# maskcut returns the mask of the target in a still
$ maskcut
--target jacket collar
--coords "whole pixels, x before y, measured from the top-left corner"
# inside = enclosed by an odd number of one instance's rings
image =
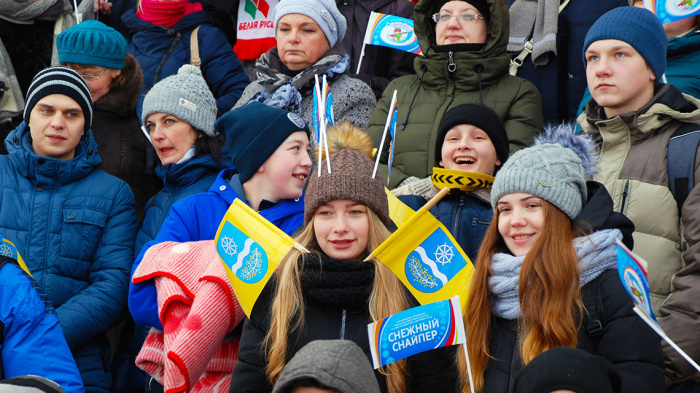
[[[25,177],[31,180],[35,180],[40,184],[48,185],[59,184],[67,184],[82,179],[99,166],[102,161],[97,152],[97,145],[90,130],[82,137],[76,149],[75,156],[72,160],[63,160],[51,158],[41,157],[34,153],[32,146],[32,141],[28,126],[23,122],[7,136],[5,145],[12,162],[16,169]]]
[[[127,54],[126,63],[122,71],[126,77],[126,81],[124,85],[119,87],[112,87],[107,94],[94,103],[95,111],[105,110],[116,113],[123,117],[130,115],[136,115],[136,107],[143,82],[143,73],[137,61],[131,54]]]

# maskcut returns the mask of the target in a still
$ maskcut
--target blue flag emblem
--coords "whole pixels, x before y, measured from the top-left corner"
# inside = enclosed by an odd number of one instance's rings
[[[267,255],[264,249],[256,242],[233,225],[226,222],[221,232],[217,246],[217,250],[219,254],[224,262],[238,279],[247,284],[253,284],[258,282],[264,278],[267,272],[269,264]]]
[[[439,228],[434,232],[409,254],[405,262],[405,272],[408,282],[417,290],[426,293],[433,293],[438,291],[442,288],[468,264],[456,248],[442,228]]]

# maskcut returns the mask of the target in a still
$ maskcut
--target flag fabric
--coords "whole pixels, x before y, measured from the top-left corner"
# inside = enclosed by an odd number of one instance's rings
[[[415,211],[405,204],[395,196],[385,186],[385,192],[388,198],[389,210],[390,219],[396,224],[397,228],[403,226],[408,220],[408,219],[414,215]]]
[[[663,25],[664,24],[698,15],[700,15],[700,0],[645,0],[644,2],[645,8],[655,13]]]
[[[373,364],[375,369],[419,353],[438,348],[465,343],[465,335],[459,296],[413,308],[398,313],[373,323],[368,324],[368,333]]]
[[[325,117],[327,122],[330,126],[334,126],[333,102],[333,98],[330,86],[326,85],[327,86],[325,94]]]
[[[17,261],[21,268],[30,275],[32,275],[16,247],[11,241],[0,236],[0,255],[5,257],[9,257]]]
[[[389,150],[388,159],[388,165],[387,186],[389,182],[393,165],[394,152],[395,142],[395,131],[398,118],[398,105],[397,100],[393,100],[393,105],[390,109],[388,113],[391,113],[391,118],[389,128],[391,139]]]
[[[216,236],[216,247],[237,298],[245,314],[249,317],[256,300],[272,274],[281,260],[294,244],[294,240],[243,202],[237,198],[230,206],[219,227]]]
[[[371,12],[368,23],[364,41],[365,44],[384,46],[420,55],[422,52],[415,33],[413,20],[392,15]]]
[[[474,272],[474,266],[446,228],[425,208],[421,208],[414,214],[386,240],[374,250],[368,259],[373,256],[393,271],[421,304],[425,304],[458,296],[466,302],[471,278]]]
[[[312,119],[312,125],[313,135],[315,146],[318,146],[319,144],[321,132],[320,125],[320,112],[319,114],[320,102],[319,96],[318,79],[317,84],[313,91]]]
[[[635,303],[645,314],[654,321],[656,320],[651,307],[651,300],[647,272],[646,268],[647,262],[639,256],[631,251],[621,242],[617,240],[617,255],[618,273],[624,287]]]

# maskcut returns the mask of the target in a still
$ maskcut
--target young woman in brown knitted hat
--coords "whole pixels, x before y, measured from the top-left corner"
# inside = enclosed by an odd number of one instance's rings
[[[295,240],[311,252],[302,254],[294,248],[283,258],[276,273],[263,291],[243,329],[238,362],[233,374],[231,392],[270,392],[286,364],[297,351],[310,341],[321,339],[351,339],[370,357],[367,324],[417,305],[394,274],[378,261],[364,259],[389,236],[389,208],[381,175],[372,178],[371,141],[364,131],[345,123],[329,132],[330,174],[325,159],[321,163],[321,176],[312,170],[305,196],[305,229]],[[456,391],[458,378],[453,362],[454,350],[443,348],[393,363],[375,372],[382,392],[417,392]]]

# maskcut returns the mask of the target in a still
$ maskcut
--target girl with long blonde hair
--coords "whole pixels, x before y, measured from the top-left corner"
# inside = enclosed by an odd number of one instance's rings
[[[622,286],[616,270],[616,241],[621,240],[631,248],[633,225],[625,216],[614,211],[611,197],[601,184],[586,181],[586,169],[594,166],[592,141],[582,136],[574,136],[569,127],[563,126],[550,130],[531,147],[514,154],[496,176],[491,196],[495,212],[480,250],[464,317],[475,392],[501,393],[512,392],[516,372],[539,354],[553,347],[575,347],[605,357],[617,367],[623,378],[623,392],[663,392],[664,370],[660,339],[632,310],[633,303]],[[459,358],[463,392],[470,392],[463,352]]]
[[[359,345],[369,357],[367,324],[417,305],[398,279],[389,269],[377,261],[364,259],[391,234],[387,228],[390,223],[388,203],[380,175],[372,179],[371,141],[364,131],[345,123],[329,132],[331,174],[327,170],[326,162],[321,162],[322,173],[319,177],[313,170],[305,194],[305,228],[296,240],[310,252],[305,254],[293,248],[282,260],[277,271],[263,291],[244,326],[238,362],[233,375],[231,392],[270,392],[289,359],[305,344],[318,339],[348,339]],[[457,388],[457,373],[453,363],[454,351],[436,351],[390,364],[375,373],[383,393],[453,391]]]

